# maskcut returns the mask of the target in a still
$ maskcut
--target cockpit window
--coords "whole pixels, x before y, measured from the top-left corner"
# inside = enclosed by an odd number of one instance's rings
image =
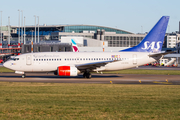
[[[19,60],[19,58],[10,58],[10,60],[14,60],[15,61]]]

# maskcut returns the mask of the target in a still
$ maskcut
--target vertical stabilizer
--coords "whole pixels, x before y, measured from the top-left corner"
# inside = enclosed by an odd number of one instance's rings
[[[135,52],[145,52],[156,53],[161,52],[162,47],[164,40],[164,38],[166,31],[169,19],[169,16],[162,16],[161,18],[151,30],[145,37],[138,45],[131,48],[125,49],[126,50],[122,50],[120,51]]]
[[[71,39],[73,52],[79,52],[76,42],[75,43],[74,39]]]

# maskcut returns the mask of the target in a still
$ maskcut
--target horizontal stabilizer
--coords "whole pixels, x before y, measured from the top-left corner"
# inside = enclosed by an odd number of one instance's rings
[[[149,57],[156,57],[168,54],[173,53],[176,51],[172,51],[170,52],[166,52],[160,53],[150,54]]]

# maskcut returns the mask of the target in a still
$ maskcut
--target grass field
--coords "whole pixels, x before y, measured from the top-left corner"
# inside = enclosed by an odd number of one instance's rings
[[[48,83],[22,83],[4,82],[0,82],[0,119],[60,119],[99,119],[103,120],[110,119],[180,119],[180,86],[176,85],[130,85],[108,84],[70,84]]]
[[[0,67],[0,73],[7,72],[15,72],[11,70],[4,67]]]

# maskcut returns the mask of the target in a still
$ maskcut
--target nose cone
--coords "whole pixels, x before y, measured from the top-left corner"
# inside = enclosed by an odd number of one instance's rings
[[[10,61],[9,63],[8,61],[4,63],[3,66],[7,68],[10,68]]]

